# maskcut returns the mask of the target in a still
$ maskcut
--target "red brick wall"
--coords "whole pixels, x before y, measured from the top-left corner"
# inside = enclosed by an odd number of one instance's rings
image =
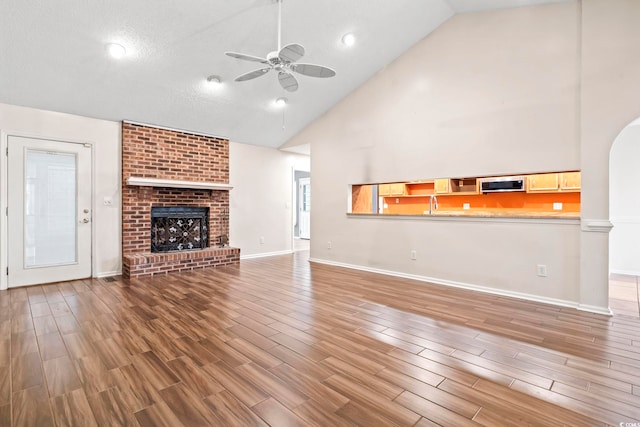
[[[228,183],[229,179],[229,141],[224,139],[150,127],[127,123],[123,123],[122,130],[122,140],[123,148],[122,157],[124,178],[131,176],[150,178]]]
[[[229,183],[229,140],[127,123],[122,123],[122,248],[123,256],[150,252],[150,215],[152,206],[197,206],[210,208],[209,226],[210,247],[217,246],[219,234],[229,235],[228,220],[222,221],[223,216],[228,216],[229,202],[229,191],[215,190],[198,190],[127,186],[126,179],[132,176],[150,178],[225,183]]]

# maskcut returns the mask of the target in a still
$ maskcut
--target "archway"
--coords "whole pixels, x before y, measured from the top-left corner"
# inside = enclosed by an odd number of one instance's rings
[[[640,169],[637,164],[640,157],[640,118],[624,128],[615,140],[611,148],[610,155],[609,204],[610,220],[614,227],[609,234],[609,268],[610,278],[609,287],[610,307],[615,314],[619,314],[640,317],[640,191],[637,187],[640,183]]]

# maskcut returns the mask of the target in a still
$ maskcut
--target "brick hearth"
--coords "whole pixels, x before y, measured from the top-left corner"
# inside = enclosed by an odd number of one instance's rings
[[[229,140],[128,123],[122,123],[122,172],[123,176],[122,199],[122,234],[123,276],[128,277],[161,274],[171,272],[238,263],[240,252],[238,248],[217,248],[220,235],[229,236],[228,214],[229,210],[229,192],[225,190],[212,190],[135,186],[127,185],[127,178],[135,177],[229,184]],[[164,253],[151,253],[151,209],[155,206],[196,206],[209,208],[209,223],[210,247],[206,249]]]
[[[150,252],[125,255],[123,258],[123,275],[126,277],[132,277],[145,276],[180,271],[191,270],[199,268],[212,267],[238,263],[240,253],[240,249],[236,248],[224,247],[226,248],[209,248],[200,250],[175,252],[157,253],[150,253]]]

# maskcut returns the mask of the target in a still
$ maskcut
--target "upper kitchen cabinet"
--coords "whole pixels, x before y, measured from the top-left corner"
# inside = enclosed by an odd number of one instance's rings
[[[434,192],[437,194],[447,194],[451,191],[450,188],[450,179],[435,179],[434,184]]]
[[[526,191],[530,193],[535,192],[555,192],[559,190],[559,173],[548,173],[544,174],[527,175],[527,187]]]
[[[559,174],[560,188],[563,191],[580,191],[581,187],[581,172],[564,172]]]
[[[527,192],[531,193],[552,192],[578,192],[581,188],[581,174],[578,170],[573,172],[567,172],[538,174],[527,176]]]
[[[477,194],[479,193],[478,180],[477,178],[452,178],[448,179],[435,179],[435,194],[440,195],[464,195]]]
[[[378,184],[378,196],[400,196],[406,194],[406,183],[388,183],[386,184]]]
[[[479,194],[479,180],[476,178],[455,178],[450,180],[450,191],[452,195],[466,195]]]

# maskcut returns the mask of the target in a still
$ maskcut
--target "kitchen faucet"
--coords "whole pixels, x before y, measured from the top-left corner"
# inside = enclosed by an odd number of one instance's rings
[[[429,214],[430,216],[433,212],[434,211],[438,209],[438,203],[436,195],[432,194],[433,195],[430,195],[429,210]]]

